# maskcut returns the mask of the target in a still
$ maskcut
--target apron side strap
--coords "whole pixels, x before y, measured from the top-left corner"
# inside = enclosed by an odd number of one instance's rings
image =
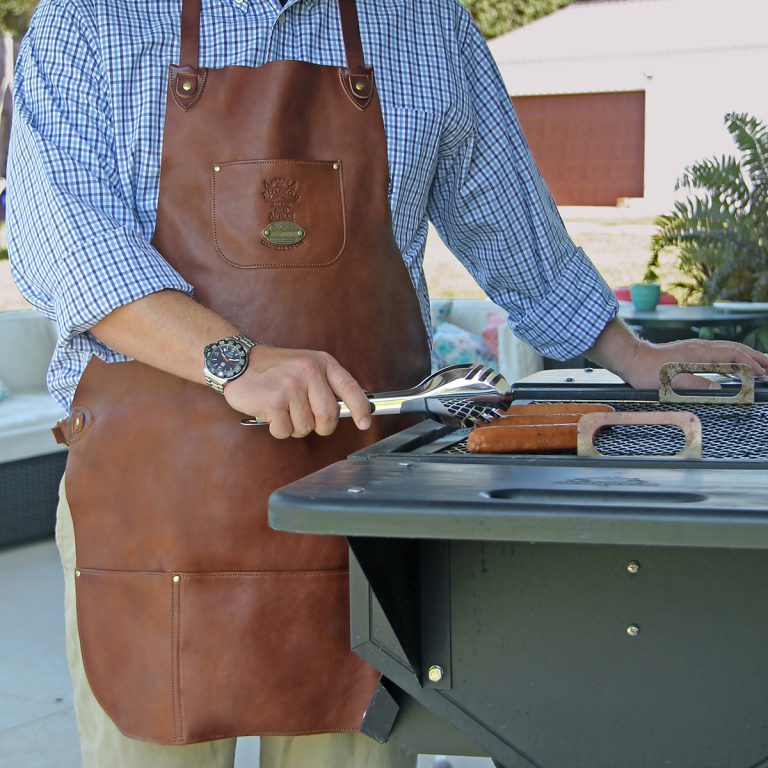
[[[199,61],[199,49],[201,6],[201,0],[182,0],[181,25],[180,62],[182,67],[190,67],[197,68]]]
[[[57,444],[63,444],[70,446],[75,442],[80,439],[93,422],[93,418],[91,414],[87,409],[79,408],[74,408],[68,416],[60,420],[52,429],[53,434]]]
[[[353,70],[365,68],[364,57],[357,9],[355,0],[338,0],[339,9],[347,61],[347,68]]]

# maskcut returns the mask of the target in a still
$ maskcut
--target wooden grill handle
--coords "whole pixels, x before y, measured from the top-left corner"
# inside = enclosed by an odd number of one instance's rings
[[[707,363],[671,362],[664,365],[660,370],[660,376],[659,401],[663,403],[736,404],[744,404],[749,405],[754,403],[755,387],[754,371],[749,365],[737,363]],[[676,392],[672,387],[672,380],[678,373],[715,373],[739,377],[742,386],[739,392],[732,396],[712,395],[683,395]]]
[[[664,459],[689,459],[700,460],[702,456],[702,429],[700,420],[695,414],[688,412],[647,411],[643,412],[624,412],[619,411],[611,413],[593,413],[584,415],[577,424],[577,456],[594,457],[607,457],[599,452],[594,445],[594,436],[600,429],[613,425],[668,425],[677,427],[683,432],[686,442],[685,446],[679,453],[672,455],[649,455],[641,454],[643,458]]]

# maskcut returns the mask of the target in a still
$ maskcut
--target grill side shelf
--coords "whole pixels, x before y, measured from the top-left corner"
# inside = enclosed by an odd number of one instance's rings
[[[768,549],[768,516],[764,474],[740,469],[683,468],[680,463],[658,467],[579,462],[571,466],[543,463],[520,466],[491,462],[466,467],[434,461],[401,462],[395,461],[342,461],[275,492],[270,499],[269,523],[278,530],[351,536],[494,540],[528,542],[618,544],[650,544],[665,546]]]

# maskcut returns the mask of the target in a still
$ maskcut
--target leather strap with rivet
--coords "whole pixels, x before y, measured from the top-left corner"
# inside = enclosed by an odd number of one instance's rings
[[[201,98],[209,70],[199,67],[201,0],[183,0],[181,18],[180,64],[169,66],[169,88],[175,102],[185,113]],[[355,0],[338,0],[338,4],[347,66],[339,70],[340,82],[351,103],[360,110],[366,109],[371,102],[374,92],[373,69],[365,67],[365,63],[357,9]]]
[[[59,421],[52,429],[53,436],[57,444],[63,444],[69,446],[82,437],[85,432],[90,426],[93,420],[91,413],[85,409],[81,408],[75,408],[69,415]]]
[[[358,14],[355,0],[338,0],[338,4],[344,41],[347,63],[347,67],[340,71],[340,77],[342,85],[349,99],[358,109],[363,110],[370,104],[374,91],[374,80],[372,68],[366,68],[365,63]]]

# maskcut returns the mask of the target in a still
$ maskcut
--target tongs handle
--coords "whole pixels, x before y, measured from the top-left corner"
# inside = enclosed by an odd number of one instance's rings
[[[407,403],[410,402],[402,397],[383,397],[373,396],[368,398],[371,409],[371,414],[384,415],[399,414],[407,411]],[[268,425],[269,422],[256,418],[244,418],[239,422],[244,426],[259,426]],[[339,418],[351,418],[351,413],[347,405],[343,402],[339,402]]]
[[[423,413],[442,422],[456,426],[473,426],[498,418],[511,399],[511,388],[503,376],[487,366],[472,364],[449,366],[428,376],[413,388],[397,391],[390,391],[366,395],[370,404],[371,414],[382,415],[413,413]],[[267,422],[256,418],[245,418],[240,421],[243,426],[261,426]],[[339,403],[340,417],[345,418],[351,415],[344,403]]]

